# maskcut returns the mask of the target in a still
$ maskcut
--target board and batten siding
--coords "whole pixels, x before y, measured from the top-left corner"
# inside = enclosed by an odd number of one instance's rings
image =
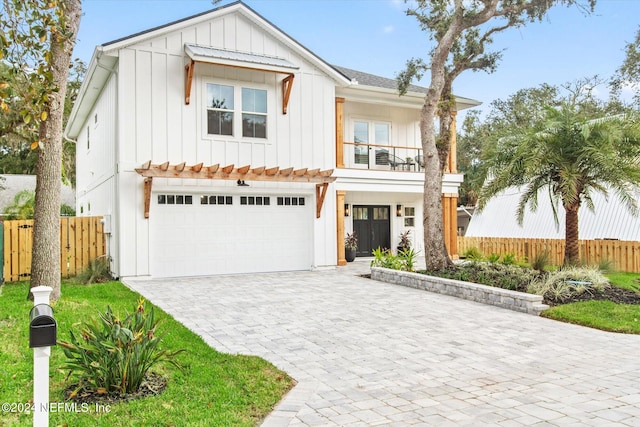
[[[116,170],[117,98],[117,77],[112,75],[105,86],[99,98],[88,116],[76,141],[76,216],[111,215],[112,234],[105,238],[106,254],[110,255],[117,254],[117,241],[111,236],[117,236],[116,195]],[[112,256],[111,271],[118,272],[118,256]]]
[[[218,163],[240,165],[320,168],[327,169],[335,165],[334,133],[335,119],[333,108],[335,96],[335,82],[263,29],[240,14],[229,14],[210,21],[199,23],[159,37],[118,50],[118,143],[120,208],[122,221],[119,232],[120,236],[131,236],[120,243],[121,276],[143,276],[149,274],[149,221],[143,218],[143,180],[134,170],[146,161],[195,164],[202,162],[206,165]],[[268,89],[268,140],[237,137],[213,137],[206,135],[205,86],[207,82]],[[287,115],[282,114],[282,83],[283,75],[200,63],[196,64],[190,104],[185,106],[185,43],[283,57],[301,68],[296,70]],[[324,242],[335,234],[335,194],[330,190],[325,200],[322,217],[315,220],[316,236],[325,236],[314,243],[314,265],[335,265],[335,241]],[[212,186],[235,187],[235,182],[154,179],[154,190],[179,187],[186,191],[203,191]],[[289,189],[315,196],[313,185],[251,182],[253,188]]]
[[[346,101],[344,105],[344,114],[346,121],[344,140],[348,142],[354,142],[354,121],[363,121],[391,123],[390,145],[421,148],[421,143],[419,131],[420,115],[420,109],[403,108],[395,106],[362,103],[360,102]]]

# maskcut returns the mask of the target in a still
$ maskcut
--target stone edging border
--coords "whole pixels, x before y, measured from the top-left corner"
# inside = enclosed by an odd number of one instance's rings
[[[371,267],[371,279],[388,283],[410,287],[436,293],[452,296],[534,315],[538,315],[550,306],[542,303],[542,296],[520,292],[468,282],[430,276],[422,274],[376,267]]]

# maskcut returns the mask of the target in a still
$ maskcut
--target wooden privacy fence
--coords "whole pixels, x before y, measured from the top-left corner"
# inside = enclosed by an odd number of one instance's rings
[[[102,217],[60,217],[61,276],[65,278],[73,276],[87,267],[89,262],[105,254],[105,238],[103,232]],[[6,282],[29,280],[30,276],[33,239],[33,220],[16,220],[2,222],[3,237],[0,247],[0,254],[3,254],[3,277]]]
[[[520,260],[530,261],[546,252],[548,256],[548,263],[554,265],[561,265],[564,260],[564,253],[565,241],[558,239],[493,238],[483,237],[470,237],[458,236],[458,252],[461,256],[469,249],[475,247],[486,256],[493,253],[503,255],[509,253],[513,254]],[[612,262],[615,269],[620,271],[640,273],[640,242],[636,241],[602,240],[579,240],[580,259],[584,263],[590,265],[596,265],[601,262]]]

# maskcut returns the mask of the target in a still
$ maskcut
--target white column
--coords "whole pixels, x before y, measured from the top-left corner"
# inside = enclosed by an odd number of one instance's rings
[[[42,347],[38,348],[34,348],[34,410],[33,427],[48,427],[49,423],[49,413],[48,409],[49,401],[49,359],[51,351],[49,347]],[[53,288],[46,286],[39,286],[31,289],[34,299],[34,306],[40,304],[49,304],[49,298]]]

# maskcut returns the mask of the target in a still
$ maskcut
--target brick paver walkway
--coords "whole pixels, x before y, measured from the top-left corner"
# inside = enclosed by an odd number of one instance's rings
[[[640,426],[640,336],[614,334],[558,322],[454,298],[368,280],[354,275],[367,265],[355,263],[350,267],[327,271],[228,276],[187,279],[128,281],[128,285],[174,316],[221,352],[260,355],[291,375],[299,382],[262,425],[269,426],[480,425],[520,426],[525,425],[609,425]]]

